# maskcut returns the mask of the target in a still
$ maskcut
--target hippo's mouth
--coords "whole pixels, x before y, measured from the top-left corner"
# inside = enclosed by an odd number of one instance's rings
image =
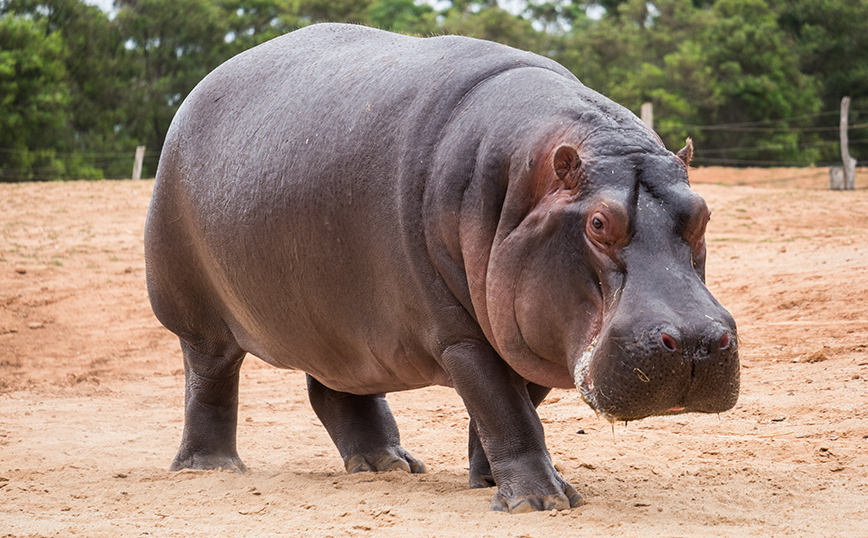
[[[575,384],[583,400],[596,414],[611,423],[625,419],[614,416],[606,412],[598,402],[596,390],[593,380],[590,375],[590,365],[595,353],[597,349],[598,338],[596,336],[582,354],[576,364],[574,371],[574,378]],[[680,414],[689,412],[687,408],[679,406],[654,414],[659,416]]]
[[[653,353],[645,356],[622,353],[627,347],[624,342],[613,344],[610,336],[604,331],[595,337],[577,359],[572,372],[574,383],[582,398],[599,416],[610,422],[633,421],[652,416],[676,415],[687,413],[719,413],[734,407],[738,393],[738,360],[736,340],[727,338],[725,348],[718,343],[724,340],[713,340],[721,349],[717,355],[709,356],[697,353]]]

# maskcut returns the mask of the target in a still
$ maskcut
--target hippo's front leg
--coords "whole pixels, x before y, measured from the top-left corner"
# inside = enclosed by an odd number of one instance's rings
[[[350,473],[369,471],[378,471],[401,470],[414,473],[425,473],[425,465],[412,456],[401,446],[398,428],[384,395],[380,394],[362,396],[336,391],[328,388],[311,376],[307,375],[309,399],[315,412],[337,447],[344,461],[346,470]]]
[[[564,509],[581,505],[583,501],[578,492],[558,474],[551,461],[545,442],[543,429],[527,387],[527,382],[514,372],[487,343],[471,341],[456,344],[447,348],[442,355],[443,365],[451,376],[455,388],[463,399],[472,420],[491,470],[491,475],[498,488],[490,506],[491,510],[518,513],[539,510]]]
[[[496,484],[492,475],[490,464],[482,447],[477,430],[475,420],[471,419],[469,426],[469,441],[468,446],[470,485],[473,488],[485,488],[495,486]],[[527,387],[528,394],[535,408],[538,407],[551,390],[551,388],[538,385],[528,382]]]

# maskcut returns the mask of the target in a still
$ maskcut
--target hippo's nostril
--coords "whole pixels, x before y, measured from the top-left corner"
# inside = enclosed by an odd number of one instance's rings
[[[720,339],[719,344],[719,349],[726,349],[730,344],[730,339],[729,334],[725,332],[722,338]]]
[[[673,351],[677,351],[677,344],[675,339],[671,336],[665,333],[661,333],[661,337],[663,344],[668,350]]]

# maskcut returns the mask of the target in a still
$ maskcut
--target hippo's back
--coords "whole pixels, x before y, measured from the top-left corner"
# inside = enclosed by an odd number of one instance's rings
[[[269,179],[273,174],[286,182],[318,175],[318,183],[338,178],[338,174],[323,174],[322,166],[336,166],[343,170],[380,172],[403,162],[428,157],[445,124],[453,117],[459,104],[476,86],[507,71],[524,67],[540,67],[575,81],[570,72],[551,60],[499,44],[456,36],[415,38],[359,26],[340,24],[318,24],[284,35],[234,57],[213,71],[193,90],[177,114],[166,143],[169,150],[174,142],[182,147],[182,153],[198,161],[184,164],[194,167],[219,168],[228,181]],[[239,166],[245,157],[267,165],[265,169]],[[220,155],[220,162],[198,162],[201,155]],[[299,155],[315,155],[317,159],[299,159]],[[221,178],[209,177],[206,181],[212,185]],[[389,170],[389,179],[395,180],[394,170]]]

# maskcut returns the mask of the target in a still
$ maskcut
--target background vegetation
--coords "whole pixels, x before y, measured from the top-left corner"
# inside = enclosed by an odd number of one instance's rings
[[[167,128],[184,97],[210,70],[236,53],[281,34],[320,21],[348,21],[416,35],[455,33],[493,40],[550,56],[574,72],[584,83],[638,113],[642,102],[654,103],[655,127],[670,149],[680,147],[687,135],[695,138],[698,165],[819,165],[840,162],[837,127],[841,96],[851,95],[851,155],[868,160],[868,0],[599,0],[595,2],[509,2],[509,12],[495,0],[459,0],[432,5],[403,0],[116,0],[111,15],[80,0],[0,0],[0,181],[130,177],[135,145],[146,145],[145,176],[153,176]]]

